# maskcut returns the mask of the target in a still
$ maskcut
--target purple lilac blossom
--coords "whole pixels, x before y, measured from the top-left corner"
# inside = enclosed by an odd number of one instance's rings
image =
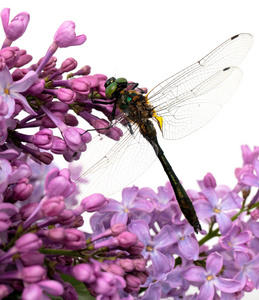
[[[197,239],[191,226],[184,221],[170,183],[159,187],[157,192],[149,188],[130,187],[123,190],[121,203],[98,193],[85,197],[76,208],[68,204],[76,202],[75,184],[68,169],[64,168],[60,170],[55,166],[47,166],[59,155],[69,162],[79,159],[82,152],[87,152],[87,144],[92,142],[90,132],[85,130],[89,125],[99,132],[118,142],[123,133],[118,127],[109,128],[113,106],[94,103],[93,99],[106,100],[104,84],[108,76],[101,74],[90,75],[92,69],[87,65],[77,68],[77,60],[71,56],[58,65],[58,58],[54,56],[58,48],[82,45],[86,40],[86,35],[76,35],[74,21],[66,21],[58,29],[44,56],[28,66],[33,58],[27,51],[12,44],[25,33],[31,16],[26,12],[19,13],[9,23],[10,9],[3,8],[1,15],[5,36],[0,54],[0,298],[47,299],[51,296],[60,296],[64,299],[77,299],[82,296],[82,288],[97,299],[129,300],[164,299],[171,297],[175,299],[218,299],[220,293],[222,299],[239,299],[259,287],[259,226],[258,219],[259,146],[252,150],[246,145],[242,145],[243,166],[235,169],[237,180],[236,187],[218,186],[213,174],[208,173],[198,182],[199,190],[188,191],[200,218],[208,226]],[[84,231],[81,227],[84,223],[83,212],[94,213],[90,221],[91,228]],[[74,277],[82,286],[62,280],[63,275]],[[188,289],[192,286],[199,288],[198,292],[190,295]],[[77,127],[81,118],[89,124],[82,128]],[[103,114],[95,116],[95,110]],[[213,245],[207,244],[212,239]]]

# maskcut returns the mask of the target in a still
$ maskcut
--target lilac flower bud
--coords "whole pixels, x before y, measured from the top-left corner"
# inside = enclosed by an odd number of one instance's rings
[[[34,211],[35,211],[39,204],[37,203],[31,203],[24,205],[20,210],[21,218],[23,221],[27,220]]]
[[[108,266],[105,270],[108,272],[110,272],[119,276],[123,277],[125,274],[125,272],[123,268],[117,265],[113,264],[109,265]]]
[[[64,197],[62,196],[54,196],[54,197],[47,199],[43,204],[41,208],[41,209],[45,216],[51,217],[58,216],[65,208]]]
[[[82,200],[80,205],[74,210],[74,213],[77,217],[77,215],[81,215],[84,211],[90,212],[94,212],[100,210],[103,206],[107,204],[108,202],[107,198],[106,198],[101,194],[94,194],[92,195],[87,197]]]
[[[203,182],[204,180],[204,186],[207,188],[215,188],[217,184],[216,185],[216,181],[214,177],[211,173],[207,173],[204,177]]]
[[[69,228],[67,229],[66,230],[66,235],[64,241],[64,246],[69,249],[75,250],[84,248],[86,245],[86,241],[84,233],[81,231],[73,228]]]
[[[107,80],[107,76],[103,74],[94,74],[93,77],[94,75],[95,79],[96,77],[99,82],[102,81],[106,81]]]
[[[134,265],[133,260],[129,259],[125,258],[127,259],[122,259],[118,261],[117,261],[120,267],[124,269],[126,273],[127,272],[130,272],[134,270]]]
[[[140,277],[139,279],[138,277],[133,275],[134,274],[127,274],[125,278],[126,279],[127,289],[131,291],[139,291],[141,283]]]
[[[86,95],[88,95],[90,92],[91,83],[89,79],[88,81],[88,77],[82,77],[74,79],[73,79],[71,83],[71,88],[74,92]]]
[[[9,68],[15,65],[19,59],[20,58],[20,54],[19,49],[18,47],[7,47],[0,50],[0,56],[4,58],[6,64]]]
[[[35,96],[42,93],[44,89],[45,85],[45,80],[43,79],[37,79],[39,80],[35,81],[27,91],[30,94],[34,96]]]
[[[15,187],[13,191],[14,191],[14,199],[22,201],[27,199],[31,196],[33,189],[33,188],[32,184],[29,183],[29,179],[28,178],[24,178],[20,180],[19,181]]]
[[[72,46],[79,45],[83,44],[86,40],[86,36],[84,35],[76,36],[75,31],[75,23],[71,21],[66,21],[59,27],[54,37],[54,41],[57,46],[62,48],[63,47],[67,47]]]
[[[58,196],[60,196],[67,197],[73,193],[75,189],[75,183],[70,180],[70,172],[68,169],[64,169],[60,171],[56,168],[53,168],[48,174],[45,183],[45,188],[46,192],[49,197]]]
[[[38,284],[34,284],[34,283],[25,287],[22,293],[22,298],[20,299],[26,300],[30,300],[33,294],[33,298],[36,299],[41,299],[42,297],[42,290],[39,286]]]
[[[31,175],[31,169],[28,164],[20,160],[17,159],[12,162],[13,171],[9,178],[9,183],[15,183],[19,181],[20,179],[25,178],[29,178]]]
[[[61,68],[61,72],[68,72],[74,70],[77,66],[77,61],[73,58],[69,58],[67,59],[62,63]]]
[[[69,104],[73,103],[76,97],[75,91],[74,93],[72,90],[65,88],[60,88],[59,90],[58,88],[57,94],[57,98],[61,101],[67,104]]]
[[[0,211],[0,232],[2,232],[6,230],[12,223],[10,220],[9,216],[5,213]]]
[[[31,266],[23,268],[22,273],[21,275],[23,280],[29,283],[34,283],[45,279],[46,277],[46,270],[42,267],[38,265],[34,265],[36,266]]]
[[[110,273],[106,272],[102,272],[98,278],[97,277],[96,281],[94,285],[94,289],[97,294],[101,294],[109,296],[113,296],[111,295],[115,294],[116,288],[116,281],[115,276]]]
[[[45,254],[40,253],[37,251],[32,251],[28,252],[25,252],[20,254],[20,258],[21,260],[25,267],[26,266],[39,265],[43,265],[45,256],[43,255]]]
[[[138,241],[136,244],[131,247],[127,249],[128,252],[133,255],[137,255],[141,254],[141,253],[143,250],[145,246],[144,245],[142,242]]]
[[[0,203],[0,211],[4,212],[5,213],[11,217],[12,216],[18,213],[19,212],[18,208],[14,205],[10,203]]]
[[[85,78],[90,84],[91,88],[95,88],[99,85],[98,78],[99,77],[95,77],[93,74],[93,76],[89,75],[90,76],[83,77],[81,78]]]
[[[83,76],[88,76],[86,75],[90,74],[91,70],[91,67],[87,65],[83,67],[72,75],[76,76],[80,75]]]
[[[41,239],[39,239],[37,235],[32,233],[27,233],[22,236],[15,242],[15,246],[18,252],[22,252],[20,253],[37,250],[41,247],[43,243]]]
[[[16,40],[23,35],[28,25],[30,18],[29,14],[26,12],[22,12],[15,16],[13,20],[8,24],[9,20],[10,13],[10,9],[8,8],[4,8],[1,13],[2,22],[6,37],[9,41],[9,45],[11,42]],[[8,42],[5,42],[5,47],[7,43]]]
[[[88,264],[82,263],[83,264],[79,264],[73,267],[73,276],[78,280],[84,282],[91,283],[95,281],[96,279],[95,275],[94,274],[93,268]]]
[[[20,80],[21,79],[27,74],[27,70],[25,69],[17,69],[13,71],[12,76],[13,80],[16,81]]]
[[[0,71],[4,70],[6,67],[6,63],[4,58],[0,56]]]
[[[138,242],[138,236],[130,232],[125,231],[120,234],[119,234],[117,238],[121,247],[126,248],[130,247],[134,245]]]
[[[60,227],[58,228],[54,228],[47,231],[47,233],[46,233],[49,239],[54,242],[62,242],[64,239],[66,235],[65,230],[64,228]]]
[[[66,210],[62,212],[58,217],[58,223],[60,223],[62,225],[66,225],[70,224],[75,220],[75,216],[72,210]]]
[[[52,130],[46,128],[42,130],[41,130],[34,135],[33,138],[33,142],[35,146],[43,149],[48,150],[52,147],[53,138],[53,134]]]
[[[54,158],[50,153],[44,152],[40,152],[38,156],[37,157],[40,161],[48,165],[52,163],[50,162],[52,162]]]
[[[77,126],[79,123],[77,119],[74,115],[68,114],[66,114],[65,117],[65,124],[69,126]]]
[[[48,107],[51,112],[56,113],[54,112],[58,112],[62,113],[62,115],[67,113],[69,109],[69,106],[67,104],[60,102],[53,102],[49,104],[48,103]]]
[[[147,262],[144,258],[139,258],[141,259],[135,259],[133,260],[135,268],[136,271],[140,271],[142,272],[146,270],[146,266]]]
[[[1,152],[0,153],[0,159],[5,159],[9,161],[15,160],[15,159],[19,157],[20,154],[16,151],[12,149],[8,149],[6,150],[5,150]]]
[[[144,273],[146,272],[139,272],[135,275],[141,280],[141,284],[144,284],[146,281],[148,276],[146,276],[148,275]]]
[[[46,128],[56,128],[57,126],[48,116],[44,116],[42,119],[42,125]],[[63,114],[58,112],[54,112],[53,114],[55,117],[60,119],[61,120],[65,119],[64,118]]]
[[[14,288],[12,288],[8,285],[4,284],[0,284],[0,299],[4,299],[6,297],[10,294],[12,293],[13,289]]]
[[[59,137],[53,137],[53,142],[52,146],[51,151],[56,154],[62,154],[67,150],[67,146],[63,139],[62,139]]]
[[[62,284],[57,281],[53,280],[42,280],[44,281],[40,281],[38,284],[44,291],[52,295],[57,296],[62,295],[64,291]]]
[[[64,281],[63,283],[62,281],[62,285],[64,289],[64,291],[62,295],[63,300],[78,300],[78,295],[74,287],[69,283]]]
[[[127,226],[125,224],[119,223],[114,224],[111,228],[111,231],[113,236],[117,236],[121,233],[127,230]]]
[[[15,65],[16,68],[19,68],[27,64],[28,63],[32,60],[32,56],[28,54],[25,54],[21,56],[18,60]]]

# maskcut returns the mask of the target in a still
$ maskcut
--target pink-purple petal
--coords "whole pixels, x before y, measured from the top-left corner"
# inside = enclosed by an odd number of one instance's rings
[[[132,203],[135,199],[137,195],[139,189],[135,186],[132,187],[123,189],[122,193],[122,197],[124,205],[132,206],[131,205]]]
[[[13,80],[11,74],[8,69],[7,67],[5,68],[1,71],[0,72],[0,91],[2,96],[2,92],[3,93],[5,88],[9,88],[9,84],[10,86],[13,82]]]
[[[212,274],[217,275],[220,271],[223,265],[223,257],[217,252],[213,253],[211,253],[208,257],[206,263],[206,268],[207,272]]]
[[[164,248],[172,244],[173,242],[171,238],[170,230],[170,226],[169,225],[165,225],[158,234],[154,237],[153,242],[156,248],[156,249],[163,248]]]
[[[196,210],[197,214],[200,219],[204,219],[212,217],[215,213],[214,214],[213,208],[211,204],[211,203],[206,200],[197,200],[194,202],[194,206]]]
[[[208,200],[213,207],[214,207],[218,205],[218,197],[214,189],[210,188],[208,188],[204,190],[203,189],[202,193]]]
[[[227,233],[230,229],[232,225],[232,223],[231,219],[226,213],[222,212],[221,212],[217,214],[214,215],[216,215],[216,219],[218,223],[219,228],[221,232],[223,235]]]
[[[37,113],[32,109],[28,103],[26,98],[22,95],[18,93],[13,93],[12,96],[21,103],[25,111],[32,115],[37,115]]]
[[[259,287],[259,271],[257,267],[257,269],[253,269],[249,268],[246,270],[246,274],[251,280],[254,284],[257,290]]]
[[[235,259],[239,267],[242,268],[244,264],[248,263],[249,262],[249,258],[248,254],[241,251],[235,251]]]
[[[199,247],[198,243],[194,238],[190,236],[186,236],[184,239],[179,241],[178,246],[181,253],[186,259],[191,260],[197,260],[199,256]]]
[[[150,255],[151,257],[152,264],[154,275],[157,279],[158,278],[167,273],[171,270],[173,266],[170,263],[170,261],[168,257],[159,251],[155,251]]]
[[[230,279],[223,278],[217,277],[216,277],[213,283],[214,283],[215,286],[220,290],[227,293],[233,293],[239,290],[241,286],[241,284],[237,281]]]
[[[118,223],[127,224],[128,218],[128,214],[124,212],[117,212],[119,213],[115,213],[112,217],[110,223],[111,227],[112,226]]]
[[[212,300],[214,297],[215,292],[215,288],[212,282],[206,281],[205,282],[202,286],[201,286],[199,294],[197,298],[197,300]]]
[[[133,220],[128,226],[128,228],[131,232],[136,234],[141,242],[145,245],[147,245],[151,240],[150,231],[149,233],[149,228],[146,222],[141,220]]]
[[[206,280],[206,276],[205,271],[202,267],[195,266],[191,266],[193,267],[190,267],[182,273],[182,276],[188,280],[191,281],[200,282],[204,282]]]
[[[150,284],[143,297],[141,297],[141,300],[151,300],[149,299],[156,300],[160,300],[161,298],[161,283],[158,281],[155,282]]]
[[[29,71],[21,80],[13,82],[12,86],[10,88],[10,93],[14,92],[23,92],[30,88],[35,82],[38,78],[38,77],[37,73],[33,71]]]
[[[145,199],[141,199],[134,201],[132,204],[132,209],[135,209],[144,211],[148,213],[152,212],[154,208],[154,205],[153,207],[152,203]]]

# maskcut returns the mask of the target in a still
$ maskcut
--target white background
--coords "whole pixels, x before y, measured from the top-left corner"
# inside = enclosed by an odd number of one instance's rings
[[[259,97],[258,93],[259,79],[258,69],[259,63],[259,16],[258,1],[221,1],[196,0],[182,1],[142,1],[138,0],[124,1],[27,1],[0,1],[2,8],[11,7],[11,20],[18,12],[25,11],[30,12],[31,20],[25,35],[13,44],[25,50],[34,57],[33,63],[37,62],[46,52],[57,29],[63,21],[72,20],[76,23],[76,34],[86,34],[88,40],[82,46],[59,49],[55,55],[58,59],[58,67],[66,57],[74,57],[78,62],[79,67],[87,64],[92,67],[92,73],[102,73],[108,76],[124,77],[150,89],[161,81],[200,59],[220,44],[233,35],[244,32],[251,33],[254,37],[254,43],[248,55],[240,66],[244,74],[240,87],[216,117],[207,125],[186,138],[176,141],[161,141],[161,145],[173,167],[186,188],[197,188],[196,179],[202,179],[207,172],[211,172],[216,178],[218,184],[225,184],[234,187],[236,180],[234,174],[234,169],[242,164],[240,145],[247,144],[251,147],[259,144],[258,124],[259,104]],[[148,186],[154,189],[159,185],[163,185],[167,180],[160,164],[157,162],[134,183],[140,187]],[[245,299],[254,299],[250,293]],[[2,31],[2,41],[4,36]]]

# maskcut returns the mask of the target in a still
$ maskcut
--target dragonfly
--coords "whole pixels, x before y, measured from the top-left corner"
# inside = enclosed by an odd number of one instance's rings
[[[87,156],[87,163],[83,165],[82,175],[75,181],[82,195],[100,192],[106,195],[111,195],[129,184],[149,167],[157,157],[169,179],[182,212],[197,234],[201,227],[192,202],[166,157],[158,141],[156,127],[158,127],[165,139],[180,139],[199,129],[213,118],[237,88],[242,76],[241,70],[237,67],[242,61],[248,52],[253,42],[253,36],[247,33],[242,33],[231,37],[200,60],[158,84],[145,95],[143,90],[137,88],[138,84],[130,83],[124,78],[110,78],[105,82],[106,103],[96,99],[96,103],[107,104],[113,104],[111,128],[115,126],[123,131],[123,135],[119,141],[114,141],[99,134],[96,141],[90,143],[89,151],[92,145],[93,156]],[[117,109],[119,113],[114,116]]]

